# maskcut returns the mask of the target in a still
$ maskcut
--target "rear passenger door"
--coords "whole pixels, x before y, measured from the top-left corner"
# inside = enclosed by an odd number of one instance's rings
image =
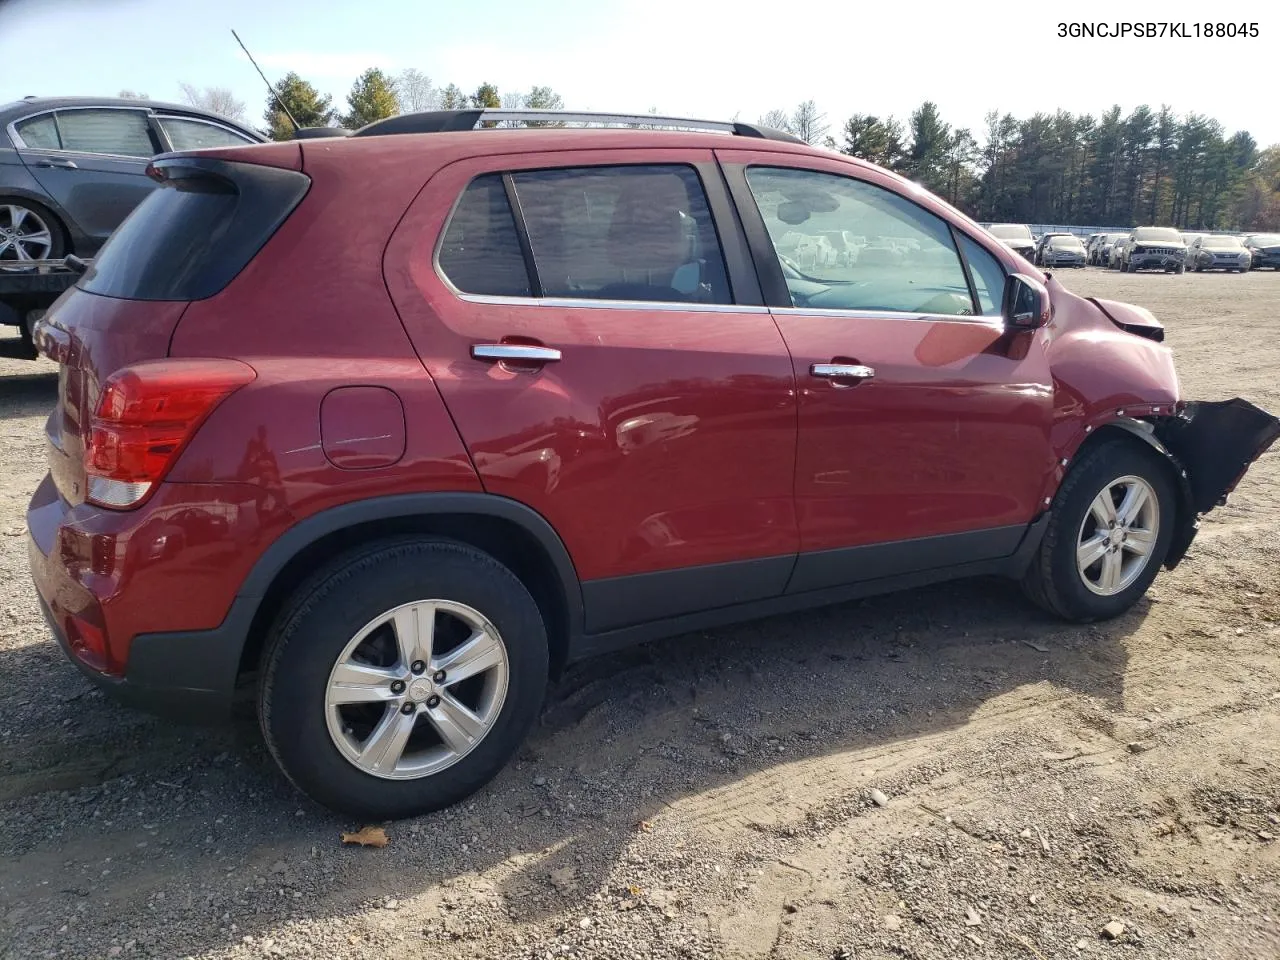
[[[33,176],[96,248],[156,185],[145,174],[148,163],[160,151],[146,109],[105,108],[66,108],[18,121],[13,127],[19,138],[18,152]]]
[[[392,296],[467,445],[487,492],[521,501],[546,517],[564,541],[583,583],[588,633],[781,594],[798,545],[793,500],[796,417],[793,375],[785,344],[765,305],[711,152],[654,150],[525,154],[457,162],[433,176],[387,248],[386,273]]]

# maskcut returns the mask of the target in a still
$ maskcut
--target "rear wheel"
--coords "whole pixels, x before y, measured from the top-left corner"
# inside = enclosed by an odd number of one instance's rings
[[[539,609],[523,584],[506,568],[481,551],[450,541],[412,540],[385,543],[340,562],[302,588],[272,634],[259,696],[260,723],[270,751],[293,783],[318,802],[353,816],[382,820],[416,815],[453,804],[481,787],[500,771],[538,717],[548,678],[548,644]]]
[[[9,198],[0,198],[0,262],[19,262],[60,259],[65,254],[65,243],[61,228],[54,216],[44,207],[31,201]]]
[[[1137,440],[1121,438],[1104,442],[1087,453],[1070,472],[1058,492],[1044,540],[1022,583],[1024,592],[1041,607],[1067,620],[1086,622],[1114,617],[1129,609],[1149,587],[1163,563],[1174,530],[1176,492],[1160,455]]]

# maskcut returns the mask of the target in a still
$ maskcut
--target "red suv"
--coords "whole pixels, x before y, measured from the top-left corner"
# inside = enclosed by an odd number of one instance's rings
[[[1144,309],[1074,296],[946,204],[899,176],[746,124],[466,111],[397,117],[345,137],[164,155],[151,166],[160,185],[114,235],[78,285],[59,300],[36,333],[42,352],[60,363],[58,406],[48,421],[50,471],[29,504],[30,565],[53,632],[81,671],[123,700],[190,717],[225,713],[238,689],[254,690],[265,740],[292,782],[321,803],[367,817],[407,816],[455,802],[495,776],[536,719],[549,677],[570,661],[649,638],[961,576],[1007,574],[1053,614],[1080,622],[1119,615],[1187,551],[1198,523],[1280,432],[1280,421],[1244,402],[1184,402],[1160,325]],[[700,129],[567,128],[588,119]],[[831,233],[852,236],[850,257],[826,255]]]

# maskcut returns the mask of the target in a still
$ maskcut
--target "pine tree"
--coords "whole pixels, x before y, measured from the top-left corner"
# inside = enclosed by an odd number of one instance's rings
[[[394,81],[379,68],[369,68],[357,79],[347,97],[349,111],[342,119],[343,125],[349,129],[355,130],[366,125],[399,114],[399,108]]]
[[[288,117],[280,105],[282,101],[300,127],[329,126],[335,117],[331,96],[323,95],[310,83],[301,79],[297,72],[290,72],[275,85],[276,96],[268,101],[264,116],[266,126],[264,133],[274,140],[287,140],[292,138],[294,129]]]

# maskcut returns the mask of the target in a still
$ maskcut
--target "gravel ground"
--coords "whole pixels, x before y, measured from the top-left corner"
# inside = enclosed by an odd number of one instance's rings
[[[22,514],[43,469],[41,426],[56,393],[51,365],[0,360],[0,574],[8,583],[0,623],[0,956],[37,957],[435,957],[1049,958],[1127,955],[1164,959],[1280,957],[1280,598],[1274,589],[1280,529],[1280,453],[1269,453],[1203,529],[1188,559],[1123,619],[1086,628],[1058,624],[1027,605],[1011,584],[991,580],[954,584],[660,642],[574,668],[555,688],[541,725],[514,764],[472,802],[444,813],[388,825],[385,848],[343,847],[339,833],[359,827],[302,801],[275,771],[248,722],[226,730],[179,729],[108,703],[81,680],[47,637],[28,584]],[[1187,397],[1213,399],[1239,395],[1280,410],[1280,275],[1129,275],[1089,270],[1065,278],[1074,290],[1145,304],[1167,323]]]

